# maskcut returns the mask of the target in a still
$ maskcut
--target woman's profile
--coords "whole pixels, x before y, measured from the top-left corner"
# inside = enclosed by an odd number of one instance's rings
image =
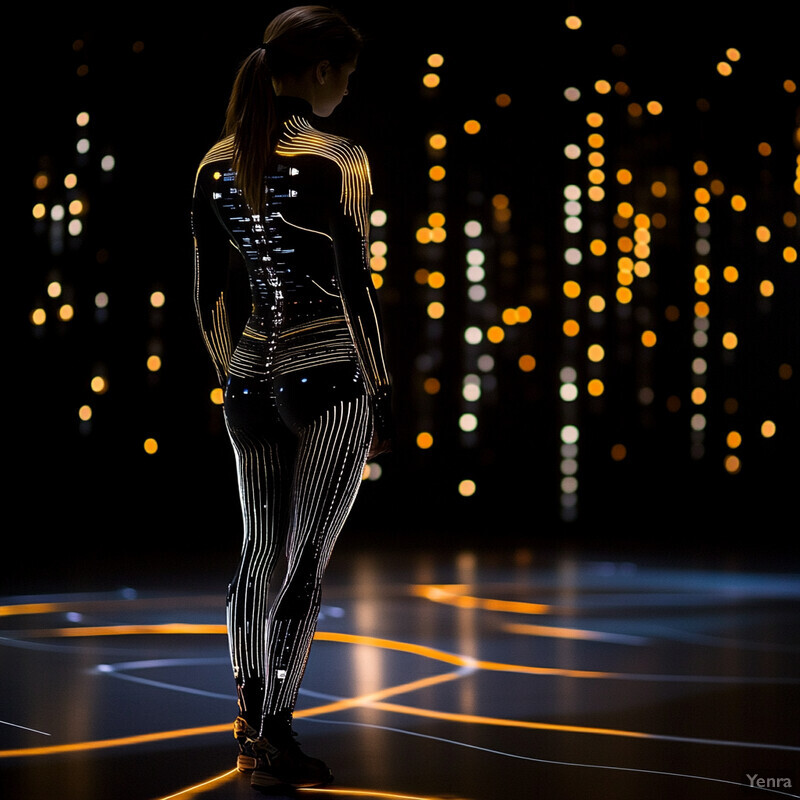
[[[302,6],[281,13],[267,26],[263,44],[245,59],[236,78],[228,108],[224,136],[201,161],[196,178],[192,216],[195,245],[195,303],[204,340],[224,391],[224,416],[235,455],[244,527],[242,554],[227,597],[228,632],[239,710],[233,729],[239,745],[238,765],[255,787],[324,785],[333,779],[327,765],[302,753],[293,736],[292,716],[316,626],[323,573],[356,496],[367,459],[390,449],[390,380],[385,361],[380,318],[368,258],[368,205],[372,185],[365,151],[351,141],[319,130],[313,117],[327,117],[343,99],[362,44],[360,34],[337,13],[321,6]],[[242,324],[231,287],[242,263],[249,281],[248,315]]]

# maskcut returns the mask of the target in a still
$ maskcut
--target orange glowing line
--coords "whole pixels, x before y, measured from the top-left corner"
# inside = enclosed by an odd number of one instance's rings
[[[192,736],[231,732],[231,724],[191,728],[90,742],[56,745],[32,748],[0,751],[0,758],[7,757],[46,755],[57,753],[104,749]],[[299,718],[320,715],[360,705],[365,705],[384,698],[444,682],[460,677],[460,671],[426,678],[375,692],[361,697],[344,700],[316,707],[296,711],[294,717]]]
[[[312,708],[296,711],[295,717],[300,718],[329,713],[355,706],[365,706],[397,713],[465,723],[578,733],[590,733],[635,738],[660,738],[655,735],[638,732],[503,719],[439,711],[383,702],[379,699],[451,680],[461,676],[461,672],[452,672],[385,689],[363,696]],[[0,751],[0,758],[43,755],[59,753],[104,749],[192,736],[230,732],[230,723],[219,725],[184,729],[97,741],[32,748]]]
[[[657,735],[642,732],[507,719],[445,712],[373,700],[374,696],[385,696],[406,692],[414,684],[405,684],[341,703],[352,706],[356,704],[390,712],[463,723],[530,729],[648,739],[659,739]],[[106,740],[32,748],[0,751],[0,758],[45,755],[58,753],[95,750],[167,740],[183,737],[231,732],[231,725],[227,724],[161,732]],[[335,712],[340,704],[333,704],[302,710],[295,713],[297,718]],[[457,672],[413,683],[420,684],[453,679]]]
[[[361,696],[297,711],[294,715],[299,718],[331,713],[357,706],[366,706],[395,712],[455,721],[528,728],[651,738],[649,734],[543,723],[538,723],[446,713],[381,702],[384,698],[449,681],[464,676],[460,670],[410,682]],[[422,646],[373,637],[329,632],[317,632],[314,639],[371,646],[405,652],[461,666],[470,666],[484,670],[590,678],[614,677],[615,673],[595,672],[526,666],[483,661]],[[32,748],[0,751],[0,758],[41,755],[112,748],[190,736],[213,734],[230,731],[230,724],[223,724],[89,742],[56,745]],[[225,626],[169,624],[158,626],[111,626],[97,629],[100,634],[88,634],[89,628],[50,632],[50,635],[106,635],[149,632],[164,633],[226,633]],[[49,632],[38,632],[43,635]]]
[[[227,634],[227,627],[223,624],[216,625],[204,624],[168,623],[167,624],[98,626],[55,629],[45,629],[37,631],[24,631],[26,637],[46,638],[61,637],[69,638],[76,637],[142,635],[165,634],[169,635],[182,634]]]
[[[197,793],[203,793],[206,789],[218,784],[226,782],[238,774],[238,769],[234,769],[200,783],[158,799],[161,800],[169,800],[180,797],[190,797]]]
[[[545,675],[580,678],[594,679],[623,677],[625,673],[618,673],[595,671],[587,671],[559,668],[535,667],[486,661],[475,661],[473,665],[480,669],[503,672],[514,672],[525,674]]]
[[[468,587],[464,585],[418,585],[411,588],[412,593],[434,602],[465,608],[470,608],[526,614],[545,614],[553,611],[551,606],[543,604],[482,598],[466,595]]]
[[[464,584],[415,585],[411,589],[413,594],[423,597],[431,601],[460,607],[528,614],[540,614],[549,613],[552,609],[550,605],[513,601],[508,601],[474,597],[466,594],[470,587]],[[137,608],[174,606],[184,603],[183,598],[138,598],[136,599],[113,599],[90,601],[82,600],[78,601],[35,603],[0,606],[0,617],[37,614],[56,613],[64,611],[74,611],[89,607],[95,608],[99,605],[105,607],[128,606],[135,604]],[[192,598],[193,606],[199,603],[217,605],[219,598],[209,596],[201,598]],[[90,633],[86,635],[98,635]]]
[[[79,637],[120,635],[179,634],[227,634],[227,628],[224,624],[216,625],[173,623],[155,625],[127,625],[83,627],[29,631],[24,632],[25,636],[45,638],[54,637]],[[339,633],[317,631],[314,636],[315,640],[367,645],[405,652],[460,666],[472,665],[474,661],[467,657],[438,650],[429,647],[373,637]]]
[[[317,631],[314,638],[321,641],[329,641],[364,645],[405,652],[418,655],[435,660],[460,666],[470,666],[475,663],[473,659],[460,655],[447,652],[424,646],[374,637],[350,634]]]
[[[53,603],[33,603],[31,604],[24,604],[5,606],[0,606],[0,617],[7,616],[48,613],[52,613],[61,610],[61,604]],[[74,607],[71,605],[70,610]]]
[[[509,624],[504,626],[504,630],[514,633],[524,634],[537,636],[583,640],[604,640],[607,635],[603,633],[588,630],[558,627],[543,626],[523,624]]]
[[[487,725],[577,733],[586,733],[633,738],[652,739],[661,738],[656,735],[642,732],[612,729],[565,725],[479,716],[438,711],[382,702],[378,702],[370,705],[374,708],[398,713],[463,723]]]
[[[311,794],[342,795],[352,797],[384,798],[388,800],[442,800],[432,796],[422,796],[402,794],[375,790],[353,789],[339,788],[335,789],[327,788],[298,788],[293,791]],[[201,792],[214,785],[228,780],[239,772],[235,769],[204,782],[158,799],[159,800],[172,800],[179,797],[190,797],[196,792]]]
[[[515,672],[527,674],[548,675],[583,678],[606,678],[617,677],[619,673],[575,670],[559,668],[533,667],[480,660],[427,647],[390,640],[351,634],[324,632],[316,632],[315,639],[356,644],[360,644],[405,652],[461,666],[469,666],[490,671]]]
[[[157,598],[150,598],[86,600],[34,603],[0,606],[0,617],[88,610],[96,610],[99,606],[106,609],[123,607],[129,609],[135,606],[137,609],[150,608],[183,607],[186,603],[186,597]],[[199,605],[217,607],[219,604],[219,597],[210,595],[204,596],[192,596],[191,601],[193,608]]]
[[[22,749],[0,751],[0,758],[25,756],[46,755],[58,753],[95,750],[112,748],[192,736],[214,734],[223,732],[230,733],[231,729],[231,723],[220,725],[173,730],[111,739]]]
[[[359,644],[404,652],[451,664],[493,671],[581,678],[610,678],[619,677],[620,673],[526,666],[479,660],[468,656],[450,653],[425,646],[360,635],[317,631],[314,640]],[[180,623],[158,625],[109,626],[92,628],[52,629],[25,633],[27,637],[73,637],[115,635],[179,634],[216,634],[223,635],[227,633],[226,625],[195,625]]]
[[[394,793],[372,790],[313,788],[298,788],[298,792],[366,797],[381,798],[386,798],[390,800],[442,800],[432,796],[420,796]],[[466,800],[466,798],[461,798],[461,800]]]
[[[384,698],[413,691],[442,683],[462,677],[461,671],[456,671],[426,678],[397,686],[391,687],[368,694],[352,698],[345,699],[317,707],[295,711],[294,717],[299,718],[332,713],[354,707],[359,706],[371,705]]]

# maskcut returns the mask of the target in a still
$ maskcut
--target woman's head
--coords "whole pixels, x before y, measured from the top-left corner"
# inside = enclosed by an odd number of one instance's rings
[[[300,6],[288,10],[275,17],[267,27],[263,38],[266,63],[273,77],[280,79],[290,76],[298,77],[325,60],[335,69],[355,61],[362,47],[362,36],[338,13],[322,6]]]
[[[311,103],[313,111],[320,116],[328,116],[347,92],[347,80],[362,46],[362,37],[340,14],[322,6],[299,6],[281,13],[270,22],[264,34],[264,43],[244,61],[236,78],[227,111],[225,133],[235,137],[234,167],[237,171],[237,181],[251,207],[259,208],[263,201],[263,177],[268,155],[272,151],[278,125],[274,105],[275,93],[302,97]]]
[[[265,31],[263,48],[266,64],[272,76],[273,87],[277,93],[301,97],[310,103],[315,114],[322,117],[329,116],[346,94],[349,75],[353,72],[362,43],[360,34],[336,12],[321,6],[303,6],[289,9],[274,19]]]

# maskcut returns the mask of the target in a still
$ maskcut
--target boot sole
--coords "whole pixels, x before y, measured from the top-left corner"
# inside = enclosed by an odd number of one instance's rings
[[[242,773],[249,773],[255,770],[258,762],[256,758],[244,755],[239,755],[237,759],[237,770]]]
[[[290,786],[296,788],[309,788],[325,786],[329,784],[333,781],[333,775],[331,774],[323,780],[290,781],[281,779],[263,770],[253,770],[251,777],[251,785],[256,788],[269,788],[279,786]]]

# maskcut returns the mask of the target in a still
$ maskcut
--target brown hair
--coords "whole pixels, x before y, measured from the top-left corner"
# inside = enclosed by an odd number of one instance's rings
[[[281,13],[270,22],[264,34],[264,43],[244,60],[236,77],[227,110],[224,134],[234,136],[233,166],[237,172],[237,184],[242,191],[246,202],[257,214],[262,210],[264,197],[263,184],[267,160],[274,149],[277,126],[272,79],[299,74],[322,60],[329,60],[333,66],[338,67],[355,59],[362,47],[362,36],[339,13],[322,6],[299,6]]]

